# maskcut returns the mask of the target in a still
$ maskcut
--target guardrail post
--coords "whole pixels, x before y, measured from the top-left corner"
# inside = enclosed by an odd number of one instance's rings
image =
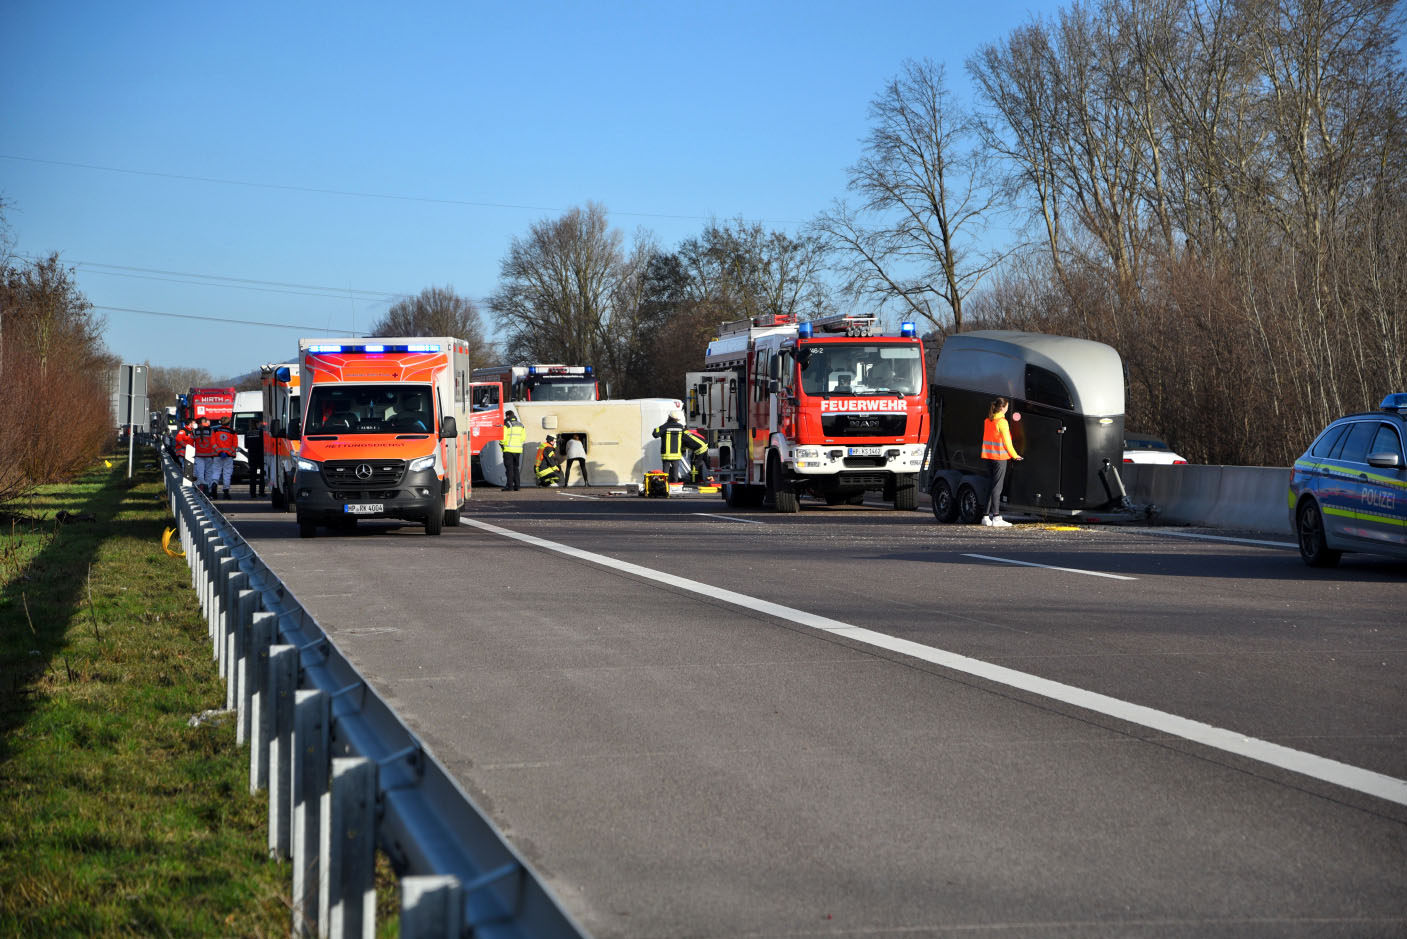
[[[267,694],[271,712],[272,732],[269,750],[269,853],[280,861],[289,859],[291,816],[291,752],[294,697],[297,685],[298,653],[296,647],[289,645],[275,645],[270,648]]]
[[[230,665],[227,654],[227,638],[226,591],[231,576],[237,569],[237,562],[231,555],[230,548],[222,544],[216,551],[216,563],[212,571],[211,625],[215,656],[218,662],[218,670],[220,677],[228,682],[230,675]]]
[[[401,939],[437,939],[449,936],[460,936],[463,931],[463,917],[462,894],[458,878],[450,875],[407,876],[401,879],[400,932]]]
[[[323,795],[320,845],[319,926],[322,935],[336,937],[357,936],[375,937],[375,919],[374,862],[376,814],[376,764],[369,759],[359,757],[333,759],[329,790]]]
[[[292,925],[294,935],[313,935],[318,924],[319,864],[321,814],[320,800],[327,790],[330,765],[329,731],[330,727],[330,699],[326,692],[315,690],[299,690],[295,696],[291,771],[292,787],[292,860],[293,864]]]
[[[226,709],[234,709],[238,701],[238,667],[242,646],[239,640],[239,613],[238,600],[240,592],[247,589],[248,575],[239,569],[237,560],[230,558],[228,566],[222,562],[223,585],[221,591],[221,639],[223,647],[224,675],[226,682]]]
[[[249,686],[249,702],[251,741],[249,789],[251,796],[266,787],[269,779],[269,758],[274,732],[273,710],[269,701],[269,654],[276,637],[277,616],[270,612],[259,612],[254,614],[251,621],[248,651],[250,681]]]
[[[234,606],[235,615],[232,634],[235,640],[235,663],[233,687],[235,691],[233,706],[236,711],[236,745],[243,745],[249,742],[251,736],[252,720],[250,705],[253,662],[250,657],[252,620],[260,601],[260,595],[256,590],[242,589],[237,591]]]

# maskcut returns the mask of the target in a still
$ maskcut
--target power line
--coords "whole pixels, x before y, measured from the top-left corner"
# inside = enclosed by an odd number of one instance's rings
[[[311,187],[152,171],[137,170],[78,162],[42,159],[9,154],[0,154],[0,159],[38,164],[194,182],[316,194],[483,208],[493,208],[550,212],[562,212],[560,208],[536,205],[478,201]],[[710,221],[716,217],[686,214],[652,213],[612,210],[610,214],[631,217],[696,221]],[[800,224],[798,219],[758,219],[757,221],[779,224]]]
[[[215,317],[127,308],[94,305],[92,309],[113,312],[120,312],[237,325],[246,325],[280,329],[288,329],[316,335],[340,334],[344,332],[353,337],[360,335],[354,331],[340,330],[330,330],[323,327],[273,323],[233,319],[222,317]]]

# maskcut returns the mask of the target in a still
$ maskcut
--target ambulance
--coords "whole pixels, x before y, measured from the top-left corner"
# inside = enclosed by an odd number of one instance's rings
[[[320,525],[340,531],[355,528],[359,519],[395,519],[422,524],[427,535],[440,535],[443,525],[458,525],[460,511],[471,493],[469,435],[459,436],[458,424],[468,425],[470,406],[469,345],[462,339],[409,337],[368,340],[300,339],[301,429],[293,490],[300,537],[313,537]]]
[[[300,434],[301,410],[299,363],[267,364],[261,367],[261,394],[262,398],[264,479],[274,508],[289,511],[293,510],[292,480],[295,473]]]

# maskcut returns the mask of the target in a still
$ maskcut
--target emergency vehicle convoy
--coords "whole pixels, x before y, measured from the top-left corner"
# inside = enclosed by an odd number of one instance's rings
[[[934,514],[939,522],[975,523],[982,517],[990,489],[988,470],[982,458],[984,424],[992,398],[1002,396],[1010,400],[1009,424],[1013,445],[1025,459],[1010,466],[1002,502],[1011,511],[1068,517],[1120,518],[1146,514],[1149,507],[1130,505],[1117,469],[1122,460],[1124,429],[1124,376],[1121,358],[1111,346],[1088,340],[1027,332],[994,330],[962,333],[947,337],[935,366],[932,397],[933,433],[925,465]]]
[[[301,406],[298,362],[281,364],[269,364],[261,367],[261,386],[264,445],[263,450],[264,476],[273,507],[292,511],[292,481],[296,467],[295,461],[298,454],[301,418]]]
[[[469,436],[460,437],[457,424],[469,417],[469,346],[462,340],[440,337],[363,340],[300,339],[299,378],[303,389],[301,436],[293,488],[300,537],[312,537],[319,525],[341,528],[354,527],[358,518],[392,518],[423,523],[427,535],[440,535],[443,524],[458,525],[460,510],[470,494]]]
[[[798,512],[800,495],[812,495],[832,504],[861,502],[866,491],[879,491],[900,510],[917,506],[917,481],[928,433],[927,391],[923,347],[911,323],[904,323],[899,336],[874,335],[874,316],[839,316],[801,324],[791,315],[771,315],[725,324],[706,350],[705,371],[688,373],[685,393],[687,423],[706,432],[724,499],[733,507],[769,503],[779,512]]]

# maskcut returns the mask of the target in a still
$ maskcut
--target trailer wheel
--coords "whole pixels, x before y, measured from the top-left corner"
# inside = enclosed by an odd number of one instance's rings
[[[956,520],[958,513],[958,505],[950,485],[945,479],[938,479],[932,490],[931,497],[933,512],[937,522],[947,524]]]
[[[959,489],[957,494],[958,514],[960,521],[964,524],[976,524],[982,516],[982,505],[975,488],[968,484],[963,484]]]
[[[445,512],[437,510],[432,510],[426,517],[424,525],[426,535],[433,536],[437,536],[441,534],[443,526]]]
[[[895,486],[894,506],[896,510],[914,510],[917,506],[917,483],[915,474],[902,474],[896,477]]]
[[[769,462],[769,469],[767,477],[767,489],[775,511],[785,514],[791,514],[799,511],[799,498],[796,492],[789,488],[784,479],[779,458],[774,455]]]

